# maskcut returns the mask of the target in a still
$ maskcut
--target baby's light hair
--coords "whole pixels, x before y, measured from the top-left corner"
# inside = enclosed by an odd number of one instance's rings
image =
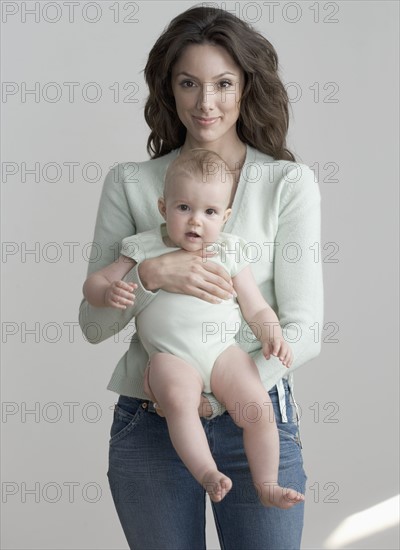
[[[177,176],[185,176],[191,179],[194,177],[200,178],[203,183],[219,181],[222,183],[226,183],[233,188],[233,172],[229,170],[226,163],[219,154],[204,148],[193,148],[181,154],[169,164],[165,177],[164,192],[164,198],[168,194],[168,190]]]

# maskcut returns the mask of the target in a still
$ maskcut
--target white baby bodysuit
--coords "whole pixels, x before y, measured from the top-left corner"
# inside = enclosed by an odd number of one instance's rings
[[[210,382],[211,372],[216,359],[229,346],[236,345],[235,336],[240,329],[242,320],[239,306],[235,298],[225,300],[218,304],[213,304],[192,296],[159,290],[156,297],[136,316],[136,327],[138,335],[150,358],[154,353],[161,352],[170,353],[181,358],[196,368],[202,377],[205,392],[211,392]],[[155,229],[137,234],[123,239],[121,253],[139,262],[178,249],[166,246],[162,238],[167,235],[165,223]],[[232,278],[250,263],[246,256],[246,241],[238,236],[222,232],[216,242],[208,244],[218,253],[207,259],[217,263],[225,268]]]

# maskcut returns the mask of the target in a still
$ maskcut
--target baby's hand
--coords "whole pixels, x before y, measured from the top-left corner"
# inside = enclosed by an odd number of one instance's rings
[[[293,361],[293,355],[292,351],[290,347],[282,337],[276,337],[270,341],[263,343],[262,349],[264,356],[268,359],[270,358],[271,354],[278,357],[286,368],[290,367]]]
[[[134,304],[135,296],[133,292],[138,286],[134,283],[127,283],[123,281],[115,281],[111,283],[105,292],[104,298],[105,306],[108,307],[112,307],[125,310],[127,306],[131,306]]]

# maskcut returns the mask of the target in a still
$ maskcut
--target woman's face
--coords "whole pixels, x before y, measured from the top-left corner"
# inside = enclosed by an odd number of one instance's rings
[[[230,140],[233,144],[237,139],[236,124],[240,111],[240,100],[244,85],[244,74],[242,70],[223,47],[209,44],[187,46],[173,67],[171,81],[178,117],[187,130],[187,137],[192,147],[203,147],[212,143],[216,145],[223,141],[226,147]]]

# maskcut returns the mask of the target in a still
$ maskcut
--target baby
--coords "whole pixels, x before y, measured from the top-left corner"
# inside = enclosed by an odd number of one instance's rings
[[[145,392],[158,403],[165,416],[172,444],[188,469],[215,502],[221,501],[232,487],[231,479],[219,471],[210,451],[198,411],[202,392],[212,392],[227,409],[236,425],[243,429],[244,446],[254,484],[261,502],[266,506],[288,508],[304,500],[304,496],[293,489],[280,487],[277,482],[279,462],[279,438],[269,394],[263,386],[256,366],[251,357],[239,347],[234,337],[241,327],[241,313],[262,345],[263,354],[268,360],[272,352],[289,368],[293,359],[291,350],[283,338],[279,320],[260,292],[245,253],[246,242],[237,236],[220,231],[231,213],[230,204],[233,185],[232,175],[219,155],[205,149],[193,149],[180,155],[169,165],[165,179],[164,196],[158,199],[158,208],[165,222],[154,229],[123,239],[121,253],[117,261],[90,275],[84,283],[83,292],[87,301],[93,306],[124,308],[134,303],[134,285],[121,280],[135,264],[143,260],[181,249],[222,265],[231,276],[236,297],[213,304],[192,296],[158,290],[157,295],[136,317],[137,333],[150,358],[145,373]]]

